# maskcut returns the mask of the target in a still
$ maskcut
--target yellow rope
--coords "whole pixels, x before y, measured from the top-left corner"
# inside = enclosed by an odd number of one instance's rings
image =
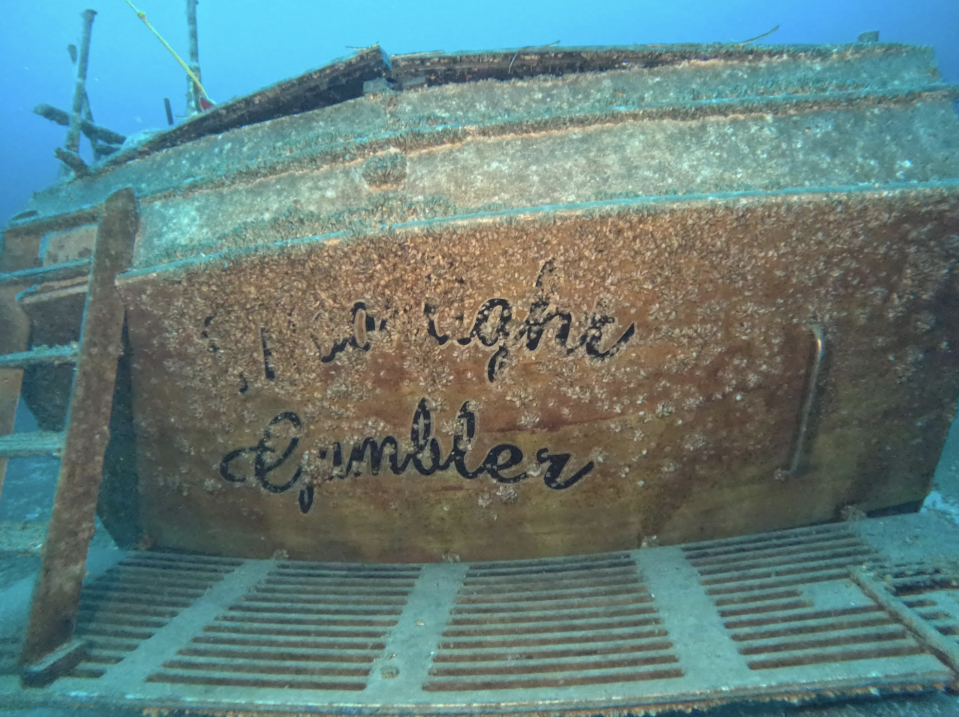
[[[147,27],[160,41],[179,63],[202,94],[208,101],[213,102],[203,87],[195,73],[188,67],[180,57],[149,22],[145,13],[138,10],[131,0],[126,0],[127,4],[133,9],[141,20]]]

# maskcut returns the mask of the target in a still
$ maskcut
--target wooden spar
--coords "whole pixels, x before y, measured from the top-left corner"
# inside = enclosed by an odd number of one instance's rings
[[[198,0],[187,0],[187,18],[189,37],[189,63],[190,69],[197,78],[201,78],[198,56],[198,42],[196,8]],[[192,115],[200,112],[200,91],[193,79],[188,76],[187,103],[187,114]]]
[[[89,174],[89,168],[85,161],[80,156],[78,153],[74,152],[59,147],[54,150],[55,157],[61,161],[65,165],[71,169],[75,177],[86,176]]]
[[[92,124],[94,120],[90,106],[88,94],[84,90],[82,120]],[[99,159],[102,155],[98,138],[94,136],[87,135],[90,140],[95,160]],[[76,64],[77,60],[77,49],[75,45],[69,44],[67,48],[72,64]],[[82,125],[80,130],[83,131]]]
[[[80,119],[80,131],[90,139],[111,144],[121,144],[126,140],[126,136],[93,123],[92,119]],[[47,104],[41,104],[34,108],[33,112],[55,123],[65,126],[70,125],[71,121],[70,115],[65,111]]]
[[[91,123],[95,122],[94,121],[88,95],[85,90],[83,98],[82,120]],[[98,160],[101,156],[100,142],[97,136],[89,137],[93,153],[94,160]]]
[[[65,149],[75,154],[79,152],[81,127],[84,102],[86,95],[85,85],[88,66],[89,52],[93,21],[96,14],[96,10],[88,9],[82,13],[84,24],[77,66],[77,74],[71,116],[70,126],[65,144]],[[65,165],[62,170],[63,175],[68,171]]]

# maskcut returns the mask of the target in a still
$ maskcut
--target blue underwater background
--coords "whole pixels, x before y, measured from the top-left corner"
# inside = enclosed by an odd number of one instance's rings
[[[879,30],[881,41],[932,45],[944,80],[959,84],[959,0],[676,0],[596,0],[587,3],[570,0],[490,0],[475,3],[434,0],[329,2],[316,0],[200,0],[198,11],[200,60],[205,88],[219,103],[349,54],[352,48],[380,43],[388,54],[443,50],[449,51],[520,47],[558,42],[566,46],[694,42],[741,42],[779,26],[763,43],[853,43],[861,32]],[[3,110],[0,123],[0,224],[22,210],[30,194],[54,182],[59,168],[52,150],[62,144],[67,130],[33,114],[33,107],[44,102],[69,111],[75,72],[66,45],[79,43],[82,10],[90,7],[98,12],[94,25],[87,88],[96,123],[126,134],[166,127],[163,97],[170,97],[175,114],[184,114],[186,81],[183,70],[122,0],[3,0],[0,27],[0,58]],[[139,0],[134,3],[181,56],[188,56],[184,0]]]

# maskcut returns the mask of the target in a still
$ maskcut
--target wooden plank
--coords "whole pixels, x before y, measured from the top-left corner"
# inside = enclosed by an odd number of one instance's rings
[[[46,431],[39,431],[31,433],[17,433],[5,436],[0,436],[0,459],[13,458],[47,454],[59,455],[63,446],[63,435],[59,433]]]
[[[57,365],[75,362],[79,349],[74,345],[62,345],[58,346],[50,346],[37,348],[29,351],[0,355],[0,368],[17,367],[23,367],[41,364],[50,364]]]
[[[88,258],[74,261],[55,265],[24,269],[3,274],[0,274],[0,285],[12,285],[20,287],[42,281],[47,282],[69,280],[88,274],[90,262]]]
[[[33,664],[72,638],[78,610],[79,595],[90,541],[94,532],[94,519],[102,475],[103,457],[109,436],[108,425],[111,413],[118,356],[120,352],[124,310],[115,286],[115,277],[130,264],[139,215],[133,190],[123,189],[114,194],[107,200],[98,232],[82,333],[81,347],[57,491],[40,573],[33,597],[29,622],[20,658],[22,664]]]
[[[38,267],[41,263],[39,255],[39,247],[43,234],[42,230],[36,230],[32,228],[20,233],[12,232],[8,229],[3,232],[2,248],[0,246],[0,272],[13,273]],[[7,278],[8,274],[0,275],[0,279]]]
[[[388,72],[388,65],[381,49],[375,45],[357,52],[348,58],[338,60],[294,78],[282,81],[251,94],[231,100],[199,114],[139,145],[136,150],[119,153],[108,161],[108,165],[124,163],[151,153],[177,146],[213,134],[218,134],[247,125],[254,124],[327,106],[362,96],[364,82],[385,76]]]

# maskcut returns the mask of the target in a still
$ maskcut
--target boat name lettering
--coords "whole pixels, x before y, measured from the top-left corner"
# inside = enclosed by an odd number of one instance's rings
[[[535,292],[530,302],[530,308],[521,326],[516,328],[513,322],[513,307],[508,299],[496,298],[487,300],[476,313],[471,329],[466,335],[456,338],[439,331],[437,317],[440,308],[428,303],[424,304],[424,315],[428,321],[427,329],[429,336],[442,346],[452,341],[461,346],[467,346],[475,340],[487,347],[497,347],[487,364],[487,379],[492,382],[501,375],[508,363],[512,350],[525,349],[531,352],[536,351],[547,328],[553,322],[555,342],[568,357],[580,352],[593,359],[604,360],[612,358],[630,341],[636,329],[632,322],[608,348],[603,348],[605,327],[617,324],[616,318],[595,310],[588,315],[584,332],[575,340],[569,340],[574,318],[570,312],[555,308],[551,294],[546,285],[554,270],[553,261],[544,264],[535,283]]]
[[[556,290],[550,286],[554,268],[550,260],[544,264],[536,281],[534,291],[528,300],[529,308],[522,322],[514,321],[514,303],[502,297],[488,299],[477,310],[471,324],[465,322],[463,314],[453,317],[463,328],[460,337],[441,332],[439,316],[442,310],[435,303],[423,302],[423,312],[428,336],[440,346],[457,344],[464,347],[472,344],[495,349],[487,362],[486,377],[491,383],[503,375],[513,355],[523,350],[535,353],[548,329],[552,329],[557,349],[568,358],[578,354],[599,362],[612,358],[628,344],[635,332],[635,323],[630,323],[610,345],[608,333],[619,321],[599,307],[583,317],[583,330],[576,338],[572,338],[574,323],[573,313],[557,306],[555,299]],[[381,316],[375,316],[364,301],[357,301],[351,306],[348,328],[330,343],[312,331],[308,334],[319,354],[321,364],[333,363],[339,355],[349,350],[368,352],[375,346],[373,334],[386,331],[389,321],[402,310],[386,306]],[[262,360],[263,376],[267,381],[275,381],[279,372],[274,355],[274,333],[261,325],[258,329],[257,350]],[[218,313],[205,317],[201,336],[215,356],[220,354],[220,347],[211,334],[211,325]],[[250,384],[243,372],[238,372],[239,393],[247,393]],[[321,312],[314,316],[314,321],[325,314]],[[295,334],[297,328],[291,321],[290,326]]]
[[[402,475],[411,470],[425,477],[453,468],[463,479],[472,480],[485,475],[500,483],[516,483],[541,474],[545,485],[553,490],[564,490],[576,484],[595,467],[591,460],[571,474],[564,475],[571,457],[570,453],[553,453],[547,448],[540,448],[535,455],[535,463],[528,461],[522,449],[511,443],[501,443],[490,448],[479,465],[471,469],[468,464],[469,453],[477,428],[477,416],[466,401],[459,410],[449,452],[444,459],[442,444],[433,434],[434,419],[426,399],[421,399],[412,418],[409,450],[405,451],[393,435],[378,440],[370,436],[347,448],[339,442],[321,446],[312,452],[304,452],[289,479],[278,479],[275,472],[290,460],[296,452],[302,438],[303,422],[297,414],[289,411],[278,414],[270,421],[256,445],[239,448],[229,452],[221,460],[219,469],[222,479],[234,483],[256,482],[269,493],[285,493],[301,483],[298,500],[300,511],[308,514],[314,503],[316,482],[339,480],[361,476],[368,464],[370,474],[378,476],[385,463],[393,475]],[[325,463],[329,466],[326,471],[318,469]],[[308,465],[309,478],[303,478]]]

